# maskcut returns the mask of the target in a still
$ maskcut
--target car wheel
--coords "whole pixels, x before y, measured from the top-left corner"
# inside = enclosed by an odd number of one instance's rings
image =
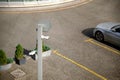
[[[96,40],[100,41],[101,42],[105,41],[104,40],[104,36],[102,32],[98,31],[95,33],[95,36]]]

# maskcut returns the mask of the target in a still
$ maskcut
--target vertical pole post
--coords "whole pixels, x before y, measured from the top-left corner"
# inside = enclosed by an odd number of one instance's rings
[[[42,37],[41,39],[42,31],[42,26],[38,26],[38,32],[37,36],[38,40],[38,80],[42,80]]]

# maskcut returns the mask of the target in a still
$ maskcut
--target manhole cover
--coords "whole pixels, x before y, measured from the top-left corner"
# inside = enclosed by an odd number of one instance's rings
[[[17,69],[11,72],[11,74],[16,78],[20,78],[26,75],[27,74],[20,69]]]

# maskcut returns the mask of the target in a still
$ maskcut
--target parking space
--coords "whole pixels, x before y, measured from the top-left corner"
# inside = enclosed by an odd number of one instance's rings
[[[107,80],[107,78],[106,78],[92,70],[88,68],[83,65],[82,65],[79,63],[78,63],[75,61],[63,55],[56,50],[52,53],[54,53],[64,59],[70,62],[80,68],[85,70],[99,78],[103,80]],[[91,76],[87,75],[85,76],[89,76],[89,77]],[[94,79],[93,77],[92,79]]]
[[[76,80],[76,79],[79,80],[108,80],[102,76],[99,74],[98,74],[84,66],[76,62],[69,58],[65,56],[63,57],[64,56],[60,53],[56,52],[58,53],[54,52],[50,57],[43,59],[43,74],[44,72],[43,76],[44,80],[51,80],[49,79],[55,80],[59,80],[63,79],[61,80],[65,79],[64,80],[68,79],[71,80],[75,79]],[[77,65],[75,64],[77,63]],[[62,55],[62,58],[61,56]]]
[[[106,43],[102,43],[95,40],[91,38],[89,38],[85,40],[85,43],[90,46],[89,48],[89,52],[91,52],[91,48],[93,52],[91,53],[95,55],[94,56],[93,63],[95,61],[96,62],[98,62],[97,67],[99,70],[95,70],[95,71],[99,72],[104,75],[107,79],[108,80],[112,80],[116,79],[114,80],[119,80],[119,74],[118,76],[119,72],[119,67],[118,67],[120,64],[119,65],[120,61],[119,58],[120,60],[120,53],[119,48],[114,47],[113,44],[111,47],[110,45],[112,44]],[[94,63],[93,64],[93,65],[97,65]],[[93,49],[94,47],[94,51]],[[96,58],[95,56],[96,54]],[[98,65],[99,63],[99,67]],[[93,68],[95,69],[95,67]]]
[[[88,39],[84,41],[95,45],[105,49],[106,50],[107,50],[115,54],[120,55],[120,51],[116,49],[104,44],[94,40],[95,39],[90,38],[92,39]]]
[[[113,80],[113,79],[117,80],[117,79],[119,80],[119,67],[118,67],[120,64],[119,65],[120,60],[118,59],[120,59],[119,55],[119,51],[106,45],[99,42],[95,41],[92,39],[87,39],[86,41],[85,39],[85,43],[84,40],[82,45],[80,44],[82,47],[84,43],[84,46],[82,49],[84,50],[81,54],[81,52],[72,51],[72,53],[70,49],[70,51],[63,50],[65,51],[59,50],[63,53],[55,52],[55,54],[68,61],[74,65],[75,65],[81,69],[82,69],[88,72],[97,77],[99,78],[97,79],[93,78],[95,77],[90,77],[92,78],[87,80],[89,80],[93,79],[94,80],[100,80],[98,79],[102,80],[100,79],[105,80]],[[89,76],[89,75],[84,74],[84,75]],[[92,43],[93,40],[94,44]],[[92,42],[88,42],[89,41],[90,41]],[[65,57],[68,56],[70,57]],[[75,68],[74,66],[73,68]]]

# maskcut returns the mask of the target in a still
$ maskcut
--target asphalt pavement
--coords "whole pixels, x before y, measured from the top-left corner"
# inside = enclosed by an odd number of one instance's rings
[[[42,20],[50,20],[52,26],[50,30],[48,32],[44,32],[44,34],[49,35],[51,39],[47,40],[44,40],[44,44],[45,43],[50,46],[53,50],[58,50],[56,51],[60,54],[54,53],[52,53],[52,55],[43,59],[43,63],[44,69],[43,74],[44,80],[120,80],[120,55],[115,53],[115,52],[119,53],[120,49],[112,47],[103,43],[97,42],[97,41],[93,39],[94,44],[90,41],[85,41],[93,37],[92,36],[92,31],[96,26],[98,24],[104,22],[120,22],[120,14],[119,16],[120,10],[119,12],[120,8],[119,6],[120,2],[119,0],[112,1],[114,0],[93,0],[93,1],[87,4],[73,8],[50,12],[45,12],[39,13],[41,12],[31,13],[5,13],[1,13],[0,16],[0,25],[1,23],[0,32],[0,48],[5,50],[7,54],[7,56],[13,57],[14,55],[15,47],[18,43],[22,44],[23,47],[27,49],[34,49],[36,45],[36,33],[37,35],[36,28],[38,23]],[[36,72],[31,75],[31,76],[36,78],[35,79],[31,78],[31,80],[37,80],[37,72]],[[30,67],[34,64],[29,64]],[[26,68],[22,68],[23,70],[28,69]],[[105,46],[104,47],[98,46],[100,45]],[[111,49],[109,49],[103,48],[107,47]],[[30,80],[30,77],[28,79]],[[35,64],[36,66],[36,61]]]

